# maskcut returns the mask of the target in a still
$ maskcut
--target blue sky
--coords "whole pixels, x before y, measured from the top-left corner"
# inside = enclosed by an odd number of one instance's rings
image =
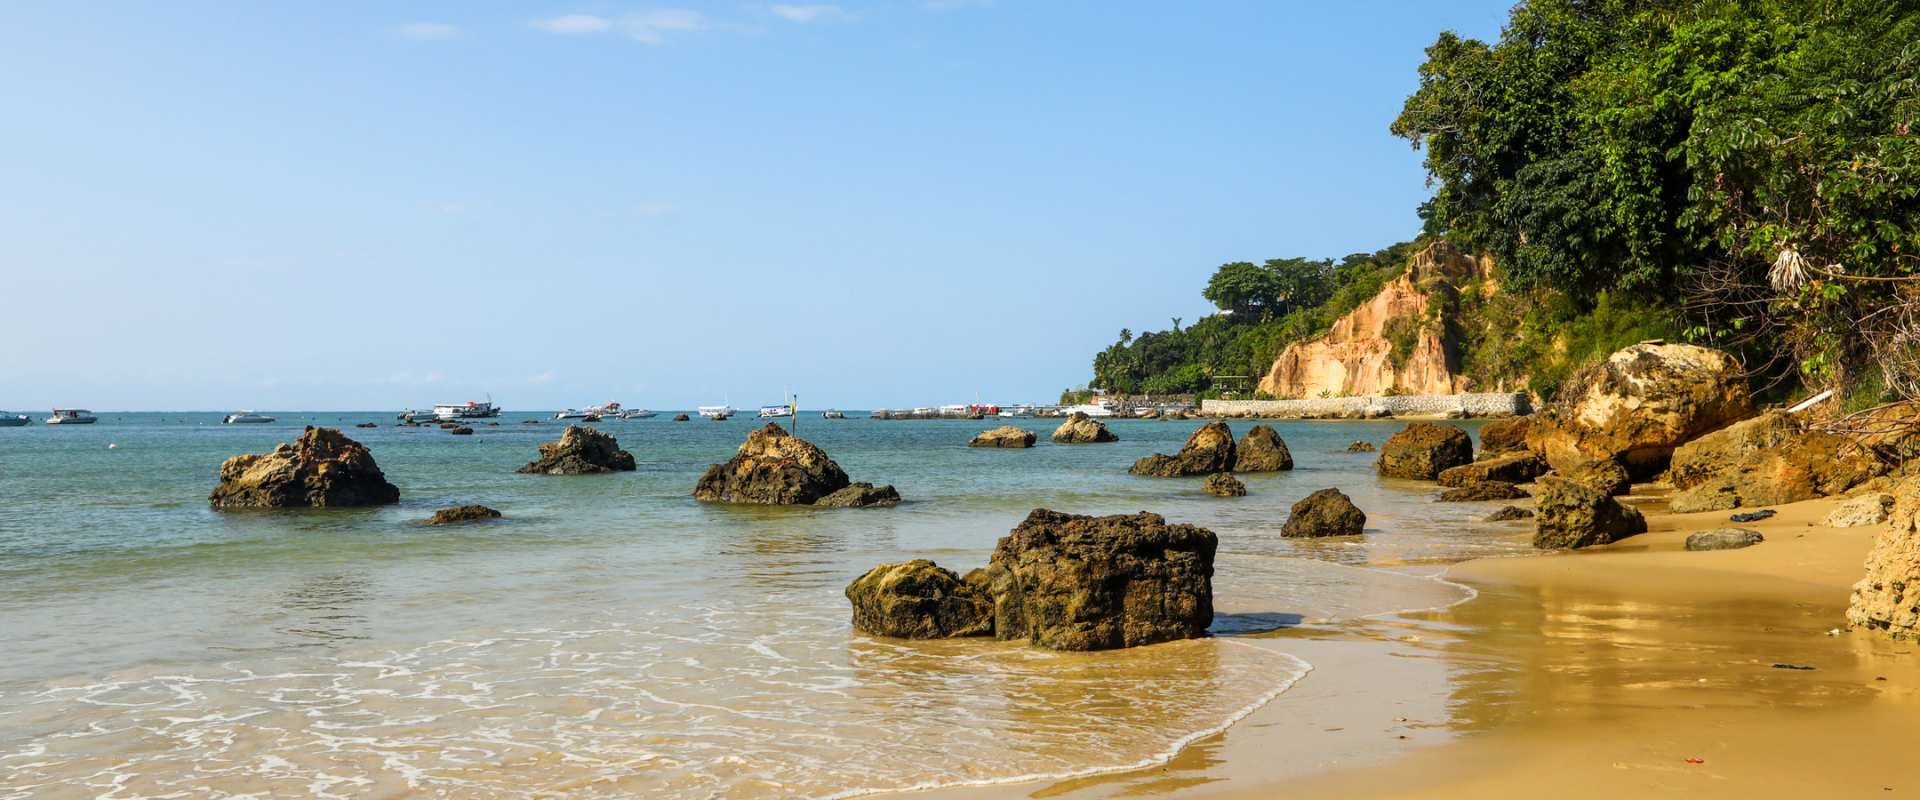
[[[392,409],[490,395],[511,409],[555,408],[614,399],[659,408],[773,402],[789,387],[811,408],[1044,400],[1087,378],[1091,356],[1123,328],[1152,329],[1209,312],[1198,291],[1218,263],[1288,256],[1338,256],[1411,237],[1426,189],[1418,153],[1386,132],[1438,31],[1494,36],[1510,3],[1138,3],[944,0],[877,4],[371,3],[11,3],[0,17],[0,409]]]

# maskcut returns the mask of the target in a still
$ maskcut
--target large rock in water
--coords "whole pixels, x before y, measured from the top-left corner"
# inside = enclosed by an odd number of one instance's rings
[[[350,507],[390,504],[399,501],[399,489],[386,480],[367,448],[343,435],[338,429],[308,427],[295,443],[279,445],[272,453],[237,455],[224,462],[219,471],[220,483],[208,498],[214,508]]]
[[[1872,452],[1844,437],[1815,431],[1806,431],[1763,448],[1745,450],[1730,466],[1674,495],[1669,501],[1670,509],[1680,513],[1783,504],[1839,494],[1883,473],[1887,468]]]
[[[1241,473],[1283,471],[1294,469],[1294,462],[1284,441],[1272,427],[1265,425],[1256,425],[1241,438],[1236,447],[1236,459],[1233,471]]]
[[[1473,459],[1472,440],[1468,432],[1456,427],[1425,422],[1415,422],[1392,435],[1381,448],[1377,466],[1380,476],[1434,481],[1441,472],[1449,468],[1470,463]]]
[[[834,492],[814,502],[815,507],[834,508],[883,507],[896,505],[902,500],[896,489],[892,485],[877,486],[864,482],[858,482]]]
[[[1580,462],[1608,458],[1617,459],[1635,479],[1648,479],[1666,469],[1673,452],[1679,445],[1754,415],[1743,369],[1733,358],[1718,350],[1654,340],[1626,347],[1577,376],[1561,394],[1570,401],[1533,418],[1528,435],[1529,448],[1542,455],[1558,471]]]
[[[1895,639],[1920,639],[1920,479],[1907,478],[1894,491],[1895,505],[1887,526],[1879,533],[1867,557],[1864,578],[1853,586],[1847,616],[1848,627],[1878,631]]]
[[[1245,485],[1230,473],[1215,473],[1207,478],[1203,484],[1203,490],[1210,495],[1222,497],[1234,497],[1245,496],[1247,492]]]
[[[1148,513],[1091,517],[1038,509],[997,543],[987,573],[993,600],[995,637],[1004,640],[1026,640],[1038,646],[1061,650],[1102,650],[1204,636],[1213,619],[1211,582],[1217,538],[1213,532],[1192,525],[1168,524],[1159,515]]]
[[[1441,486],[1457,488],[1488,481],[1497,481],[1515,484],[1530,482],[1546,471],[1545,462],[1529,452],[1515,452],[1484,459],[1467,464],[1448,468],[1439,473],[1437,481]]]
[[[539,444],[539,458],[519,468],[517,472],[525,474],[570,475],[596,474],[636,470],[636,462],[630,452],[620,449],[616,438],[592,428],[569,425],[559,441]]]
[[[700,501],[776,505],[809,505],[849,487],[852,483],[845,472],[820,448],[787,432],[777,424],[771,423],[750,433],[733,458],[723,464],[713,464],[699,480],[692,494]]]
[[[1480,455],[1482,459],[1502,454],[1524,452],[1528,450],[1526,439],[1531,423],[1531,416],[1517,416],[1489,421],[1480,430]]]
[[[1109,430],[1104,424],[1082,412],[1075,411],[1051,435],[1051,440],[1056,443],[1067,444],[1101,443],[1117,441],[1118,437]]]
[[[970,440],[968,446],[978,448],[1032,448],[1038,436],[1033,432],[1010,425],[1004,425],[993,429],[979,433]]]
[[[1532,545],[1542,549],[1574,549],[1609,543],[1647,531],[1646,522],[1638,510],[1622,505],[1604,492],[1582,482],[1566,478],[1548,476],[1538,480],[1535,507],[1538,524]]]
[[[1171,456],[1157,454],[1138,460],[1129,470],[1132,474],[1161,477],[1193,476],[1232,471],[1236,461],[1236,446],[1230,430],[1224,422],[1214,421],[1206,424],[1189,437],[1177,455]]]
[[[425,524],[435,526],[487,521],[503,517],[500,511],[481,505],[465,505],[446,508],[435,511]]]
[[[1293,505],[1289,517],[1283,526],[1281,536],[1293,538],[1315,538],[1329,536],[1358,535],[1363,533],[1366,517],[1345,494],[1334,487],[1317,491]]]
[[[914,639],[927,639],[990,635],[993,631],[993,604],[986,591],[984,574],[977,570],[965,580],[929,560],[879,565],[848,585],[844,591],[852,606],[852,625],[857,630],[879,636]]]

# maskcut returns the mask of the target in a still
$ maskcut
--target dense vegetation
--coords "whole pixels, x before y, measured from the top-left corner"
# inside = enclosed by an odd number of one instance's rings
[[[1585,360],[1639,337],[1672,334],[1735,351],[1773,393],[1792,393],[1798,386],[1847,388],[1868,403],[1883,394],[1920,395],[1920,258],[1920,2],[1873,0],[1533,0],[1515,6],[1499,40],[1489,43],[1445,33],[1428,49],[1420,83],[1390,128],[1423,150],[1436,192],[1421,209],[1427,237],[1445,237],[1464,249],[1494,256],[1502,292],[1462,292],[1454,308],[1466,330],[1461,369],[1483,383],[1523,377],[1544,393]],[[1096,358],[1093,386],[1125,391],[1203,389],[1208,374],[1260,374],[1284,342],[1317,334],[1341,309],[1342,267],[1326,262],[1292,260],[1221,267],[1205,295],[1231,314],[1208,318],[1188,329],[1128,336]],[[1389,271],[1373,254],[1367,277]]]

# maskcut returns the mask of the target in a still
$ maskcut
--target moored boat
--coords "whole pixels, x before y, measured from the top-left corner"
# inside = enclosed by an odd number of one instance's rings
[[[49,425],[66,424],[93,424],[99,420],[91,411],[80,409],[54,409],[51,416],[44,422]]]
[[[656,412],[646,409],[628,409],[619,414],[620,419],[642,419],[651,418],[657,416]]]
[[[794,407],[788,404],[779,404],[777,405],[763,405],[759,410],[758,416],[763,419],[790,417],[794,416]]]
[[[20,427],[29,424],[30,419],[27,415],[21,414],[11,414],[0,412],[0,427]]]
[[[594,413],[588,410],[565,409],[554,414],[552,418],[556,420],[579,419],[583,420],[590,417],[599,418]]]
[[[731,407],[726,405],[719,406],[701,406],[697,408],[698,415],[719,421],[728,419],[737,411]]]
[[[240,411],[226,416],[223,421],[224,424],[259,424],[276,422],[274,417],[258,414],[248,411]]]
[[[450,420],[499,417],[502,410],[489,401],[468,401],[461,403],[446,403],[436,404],[433,408],[433,416],[441,420]]]
[[[822,412],[822,419],[847,419],[846,414],[842,411],[834,409],[827,409]]]

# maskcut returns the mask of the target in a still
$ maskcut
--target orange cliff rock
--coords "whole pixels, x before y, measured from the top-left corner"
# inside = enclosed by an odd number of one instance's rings
[[[1456,374],[1457,358],[1453,345],[1443,339],[1441,326],[1426,324],[1425,317],[1435,292],[1451,292],[1464,281],[1488,275],[1491,259],[1467,255],[1441,240],[1413,255],[1407,273],[1389,282],[1370,300],[1337,320],[1325,336],[1288,345],[1259,384],[1259,390],[1283,398],[1377,395],[1388,392],[1407,395],[1459,393],[1466,390],[1464,377]],[[1393,364],[1391,341],[1385,336],[1388,325],[1398,319],[1419,326],[1415,344],[1405,364]]]

